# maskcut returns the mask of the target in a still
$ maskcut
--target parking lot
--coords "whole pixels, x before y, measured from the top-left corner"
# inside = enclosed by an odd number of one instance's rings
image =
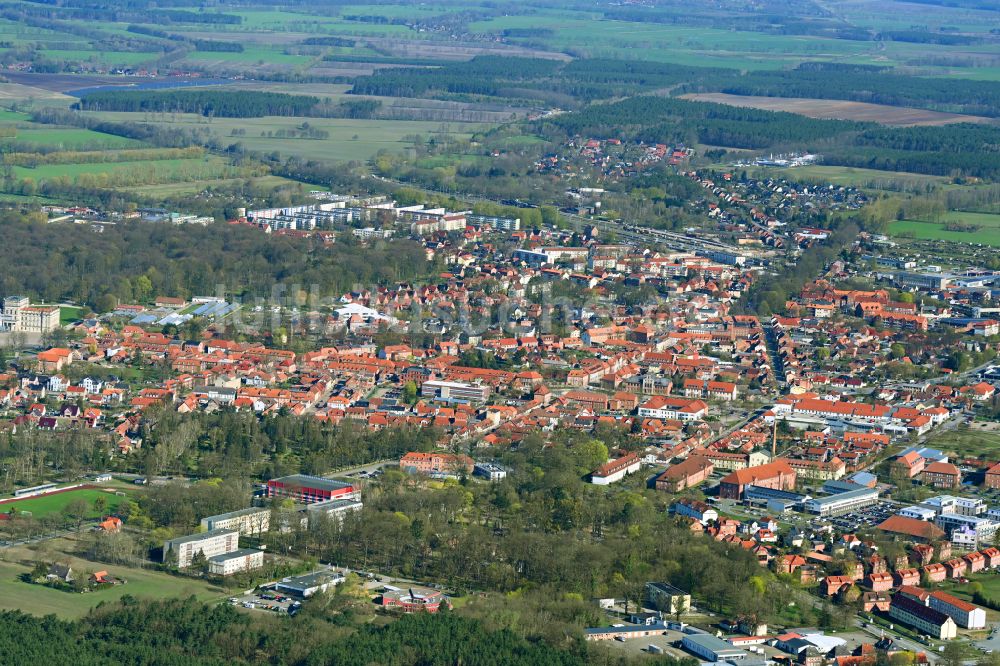
[[[299,601],[273,591],[262,590],[257,591],[228,599],[231,605],[251,609],[293,615],[297,612],[301,605]]]
[[[881,523],[898,511],[898,507],[887,502],[880,502],[875,505],[827,519],[818,519],[829,523],[839,530],[847,532],[853,532],[866,527],[872,527]]]
[[[842,532],[854,532],[865,527],[873,527],[879,524],[898,511],[900,507],[890,502],[881,501],[874,505],[837,516],[821,517],[809,514],[790,512],[780,516],[763,508],[746,506],[737,501],[722,499],[716,501],[715,506],[720,512],[742,519],[758,519],[764,517],[775,517],[778,523],[788,527],[793,526],[816,529],[829,525]]]

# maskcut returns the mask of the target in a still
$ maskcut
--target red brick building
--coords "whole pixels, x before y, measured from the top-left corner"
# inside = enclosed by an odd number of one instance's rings
[[[959,487],[961,482],[961,472],[954,464],[937,461],[929,464],[924,468],[922,476],[923,483],[941,489],[953,489]]]
[[[332,499],[347,499],[356,497],[356,490],[352,484],[319,477],[304,475],[292,475],[269,480],[267,484],[267,497],[272,498],[289,498],[301,503],[308,504],[325,501]]]
[[[404,455],[400,461],[400,468],[405,471],[412,471],[424,474],[457,474],[463,472],[470,475],[473,471],[474,463],[469,456],[444,453],[424,453],[412,452]]]
[[[1000,462],[991,466],[986,472],[984,485],[988,488],[995,489],[1000,488]]]
[[[694,486],[704,481],[713,472],[714,464],[709,460],[700,456],[693,455],[681,462],[674,465],[658,476],[655,481],[656,489],[675,493]]]
[[[720,497],[730,499],[741,499],[746,487],[752,485],[781,490],[793,490],[796,482],[796,471],[783,461],[776,461],[766,464],[735,471],[722,479],[720,487]]]

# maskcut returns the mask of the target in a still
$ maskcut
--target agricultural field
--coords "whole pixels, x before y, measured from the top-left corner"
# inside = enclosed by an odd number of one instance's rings
[[[898,189],[897,185],[936,185],[945,186],[949,180],[944,177],[913,173],[884,171],[860,168],[839,166],[809,165],[795,168],[749,167],[745,169],[748,174],[755,176],[783,177],[798,181],[858,187],[865,189],[890,190]]]
[[[851,56],[874,60],[878,48],[874,43],[800,36],[772,35],[761,33],[619,21],[594,21],[581,13],[552,11],[541,14],[502,17],[470,24],[470,29],[477,32],[497,32],[514,28],[539,28],[553,30],[553,35],[544,39],[553,49],[584,54],[588,57],[637,58],[674,64],[730,67],[742,69],[778,69],[807,60],[828,59],[842,59]]]
[[[249,178],[234,178],[230,179],[220,178],[169,183],[131,187],[127,187],[123,189],[148,196],[159,197],[172,197],[180,195],[197,195],[207,190],[247,184],[259,188],[300,187],[305,191],[328,189],[318,185],[300,183],[283,177],[269,175]]]
[[[239,176],[239,169],[230,166],[225,159],[218,157],[207,158],[148,160],[130,162],[50,164],[33,167],[14,166],[12,171],[17,178],[39,181],[63,177],[74,179],[87,175],[95,176],[94,187],[107,187],[152,185],[218,178],[231,178]]]
[[[278,137],[273,135],[282,130],[292,130],[301,125],[302,120],[288,117],[270,117],[241,119],[221,118],[210,119],[194,114],[178,114],[161,118],[152,115],[148,120],[143,113],[107,112],[87,112],[88,115],[119,121],[147,122],[173,127],[207,129],[223,143],[240,143],[250,150],[270,153],[275,151],[284,157],[291,156],[336,162],[369,160],[380,150],[399,152],[410,146],[409,137],[419,135],[427,139],[434,137],[439,140],[445,137],[466,138],[479,131],[488,129],[491,125],[479,123],[445,123],[425,121],[309,118],[310,127],[329,132],[328,138],[320,139]],[[233,130],[245,130],[245,135],[233,136]]]
[[[107,489],[102,485],[101,487],[83,488],[0,503],[0,513],[13,513],[29,512],[33,517],[38,518],[53,513],[58,513],[64,510],[70,503],[80,500],[87,502],[91,506],[85,517],[90,518],[100,518],[102,512],[94,511],[93,502],[98,498],[102,498],[106,501],[107,510],[102,513],[112,512],[121,502],[127,500],[126,496],[116,494],[116,492],[126,492],[107,484]]]
[[[88,129],[51,127],[31,124],[27,129],[18,128],[16,137],[0,141],[0,145],[14,141],[20,144],[30,144],[38,147],[68,151],[87,150],[113,150],[127,148],[138,148],[144,145],[139,141],[123,137],[93,131]],[[1,126],[4,119],[0,118]]]
[[[941,240],[965,243],[981,243],[1000,248],[1000,215],[996,214],[950,211],[936,221],[905,220],[894,222],[890,225],[890,235],[902,238],[913,238],[921,240]],[[969,230],[950,230],[945,227],[950,224],[967,225]]]
[[[831,119],[881,123],[886,125],[903,126],[931,126],[962,122],[982,123],[991,123],[993,119],[975,116],[876,104],[836,100],[772,97],[761,97],[734,95],[722,93],[700,93],[680,96],[686,99],[773,111],[783,111],[820,119]]]
[[[35,102],[70,103],[72,99],[64,94],[38,87],[8,82],[0,86],[0,103],[25,102]]]
[[[116,600],[127,594],[136,597],[154,599],[194,596],[205,601],[222,600],[226,595],[226,591],[202,580],[176,576],[160,571],[92,561],[71,554],[82,549],[80,537],[69,537],[45,542],[34,546],[5,549],[0,552],[0,609],[18,609],[31,614],[44,615],[53,614],[60,618],[71,619],[81,617],[102,602]],[[26,582],[21,579],[22,575],[30,573],[33,561],[38,560],[68,562],[74,571],[86,575],[90,572],[105,570],[115,576],[127,580],[126,584],[83,594],[68,592]]]
[[[233,64],[251,66],[262,66],[270,69],[289,66],[294,67],[307,65],[316,59],[310,56],[294,55],[285,54],[281,49],[269,48],[265,46],[247,46],[240,52],[192,52],[183,59],[179,64],[205,68],[224,68]]]

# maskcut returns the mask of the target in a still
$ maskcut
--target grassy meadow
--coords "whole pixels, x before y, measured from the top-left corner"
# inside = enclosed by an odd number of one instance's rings
[[[1000,248],[1000,214],[980,213],[957,211],[950,211],[936,221],[904,220],[890,224],[890,234],[897,237],[925,240],[939,240],[966,243],[980,243]],[[945,227],[949,224],[971,225],[973,228],[967,231],[950,230]]]

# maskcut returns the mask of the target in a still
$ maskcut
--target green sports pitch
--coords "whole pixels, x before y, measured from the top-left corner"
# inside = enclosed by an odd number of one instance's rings
[[[121,502],[127,500],[126,496],[116,494],[116,492],[94,487],[76,489],[0,503],[0,513],[8,513],[21,514],[28,511],[33,517],[41,517],[49,514],[63,512],[70,503],[82,500],[88,504],[84,516],[88,518],[99,518],[101,513],[94,508],[95,500],[102,497],[106,503],[106,508],[103,513],[113,512]]]

